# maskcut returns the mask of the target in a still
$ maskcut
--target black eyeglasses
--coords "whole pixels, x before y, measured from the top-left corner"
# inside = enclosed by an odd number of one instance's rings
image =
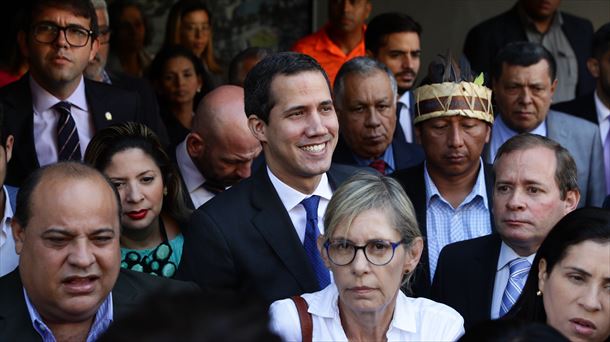
[[[372,264],[378,266],[382,266],[387,264],[392,260],[395,253],[395,249],[400,245],[406,242],[405,240],[394,242],[382,240],[374,240],[368,241],[364,246],[358,246],[349,241],[345,240],[331,241],[327,240],[324,244],[326,250],[329,258],[332,263],[338,266],[344,266],[352,263],[358,250],[362,250],[366,259]]]
[[[93,35],[93,31],[84,28],[76,25],[69,25],[64,27],[51,23],[40,23],[33,26],[33,36],[36,41],[40,43],[51,43],[55,42],[59,35],[60,31],[64,31],[65,38],[68,44],[73,47],[82,47],[88,44],[89,38]]]

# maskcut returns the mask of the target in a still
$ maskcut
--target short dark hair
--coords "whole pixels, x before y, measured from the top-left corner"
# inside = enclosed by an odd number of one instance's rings
[[[377,60],[360,56],[352,59],[344,63],[339,70],[335,78],[333,86],[333,91],[335,103],[337,107],[342,107],[343,105],[345,86],[345,80],[348,75],[355,74],[366,76],[370,76],[378,72],[386,74],[389,79],[394,98],[394,103],[397,99],[397,83],[393,73],[386,65]]]
[[[568,342],[570,341],[554,328],[547,324],[539,322],[529,322],[511,319],[499,319],[495,320],[489,320],[480,322],[471,328],[466,330],[465,334],[457,342],[478,342],[482,341],[489,342],[517,342],[536,341],[559,342]]]
[[[511,138],[504,143],[498,150],[493,163],[494,172],[497,172],[496,168],[501,157],[512,152],[527,150],[537,147],[542,147],[547,148],[554,152],[556,160],[555,180],[559,188],[561,200],[565,200],[568,191],[579,191],[577,179],[577,165],[568,150],[553,140],[536,134],[522,133]]]
[[[230,63],[228,75],[229,79],[229,84],[241,86],[241,80],[239,80],[239,72],[245,60],[252,58],[262,59],[272,54],[273,52],[270,48],[256,47],[249,47],[244,50],[240,52],[232,59]]]
[[[416,34],[421,37],[422,29],[421,25],[408,15],[403,13],[391,12],[378,15],[371,20],[367,26],[365,34],[365,48],[374,54],[378,53],[379,49],[385,45],[387,41],[387,36],[393,33],[410,32],[418,33]]]
[[[41,168],[37,169],[27,177],[19,190],[16,200],[16,208],[12,219],[17,221],[24,229],[28,224],[33,213],[31,209],[33,193],[41,182],[44,177],[59,179],[64,179],[68,178],[75,179],[91,179],[98,178],[103,182],[107,184],[115,196],[117,207],[117,219],[120,219],[121,213],[121,203],[119,193],[113,185],[102,173],[88,165],[78,162],[68,161],[48,165]]]
[[[592,56],[597,59],[601,59],[606,52],[610,50],[610,23],[606,23],[598,29],[595,33],[593,37],[592,50]]]
[[[147,46],[152,42],[153,32],[153,28],[150,24],[147,16],[146,16],[142,7],[139,3],[133,0],[115,0],[108,5],[109,23],[110,28],[113,33],[110,37],[110,46],[111,50],[116,44],[116,35],[121,25],[120,20],[119,20],[124,10],[129,7],[133,7],[137,9],[140,13],[142,18],[145,30],[144,45]],[[115,44],[113,44],[112,41],[115,40]],[[113,40],[113,35],[115,37]]]
[[[90,30],[93,32],[91,42],[98,37],[99,31],[97,17],[94,7],[90,0],[33,0],[28,2],[28,4],[24,13],[22,24],[22,32],[29,33],[33,24],[33,19],[37,13],[41,12],[43,8],[55,8],[67,10],[71,12],[76,16],[83,17],[90,20],[91,24]]]
[[[560,220],[549,233],[541,245],[537,252],[521,295],[515,304],[505,317],[545,323],[547,317],[543,302],[542,296],[537,295],[538,289],[538,282],[539,264],[541,259],[546,260],[546,273],[550,274],[556,264],[564,259],[569,248],[582,242],[589,241],[600,243],[610,243],[610,210],[590,207],[577,209],[569,213]],[[610,341],[610,337],[605,340]]]
[[[152,81],[160,81],[163,75],[163,71],[168,61],[177,57],[184,57],[192,63],[197,76],[201,77],[203,82],[204,94],[210,90],[209,81],[205,76],[206,73],[200,59],[188,48],[178,45],[171,46],[166,46],[160,49],[151,63],[148,71],[149,77]]]
[[[491,78],[496,81],[500,79],[502,73],[503,65],[528,67],[532,65],[536,64],[542,60],[546,60],[548,64],[551,81],[554,81],[556,77],[556,62],[553,56],[545,47],[540,44],[526,41],[510,42],[500,50],[492,62]]]
[[[271,85],[274,78],[279,75],[283,75],[290,76],[305,72],[318,72],[322,74],[326,81],[330,92],[331,87],[327,74],[317,61],[308,55],[294,52],[280,52],[269,56],[260,61],[248,74],[244,82],[245,112],[247,116],[255,115],[261,119],[264,123],[269,123],[269,113],[275,104],[276,100],[271,93]]]

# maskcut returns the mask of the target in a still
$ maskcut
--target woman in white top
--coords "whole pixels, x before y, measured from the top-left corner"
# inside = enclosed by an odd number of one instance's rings
[[[411,298],[404,295],[400,290],[402,284],[408,281],[419,261],[424,244],[415,217],[413,206],[400,185],[389,177],[360,173],[344,183],[334,194],[328,206],[324,219],[325,233],[318,238],[318,245],[325,264],[333,274],[334,282],[321,291],[301,295],[307,303],[313,326],[311,334],[313,341],[454,341],[463,334],[463,319],[456,311],[447,306],[422,298]],[[298,311],[292,299],[284,299],[273,303],[270,309],[272,329],[287,341],[301,341],[303,336]]]

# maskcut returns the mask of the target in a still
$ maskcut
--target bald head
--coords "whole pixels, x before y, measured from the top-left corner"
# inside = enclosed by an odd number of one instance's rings
[[[242,179],[250,176],[250,169],[253,159],[259,155],[262,149],[260,143],[252,134],[248,127],[248,122],[244,107],[244,91],[242,87],[230,85],[225,85],[217,88],[206,95],[200,103],[193,119],[191,132],[187,138],[187,151],[200,172],[208,181],[215,182],[223,186],[230,186]]]

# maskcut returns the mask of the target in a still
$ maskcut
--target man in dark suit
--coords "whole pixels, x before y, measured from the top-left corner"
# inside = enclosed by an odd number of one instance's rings
[[[2,109],[0,107],[0,190],[0,212],[2,216],[0,220],[0,277],[12,271],[17,267],[19,258],[15,251],[10,222],[14,212],[16,196],[18,189],[10,186],[4,185],[5,175],[6,177],[7,164],[10,160],[12,156],[13,139],[12,135],[7,135],[4,125],[4,117]]]
[[[396,113],[398,125],[396,131],[397,138],[403,138],[406,142],[411,143],[415,141],[413,130],[413,121],[415,100],[411,90],[415,85],[420,65],[421,50],[420,45],[421,25],[404,13],[391,12],[378,15],[370,21],[365,34],[365,46],[368,56],[376,59],[385,64],[393,73],[397,83],[398,93]]]
[[[415,95],[418,101],[415,105],[416,115],[414,119],[416,139],[423,147],[425,154],[425,163],[398,172],[393,175],[401,184],[412,201],[421,231],[426,241],[420,262],[416,271],[413,284],[413,291],[416,296],[429,296],[430,284],[435,271],[438,255],[443,247],[449,243],[473,238],[492,233],[493,227],[490,211],[490,195],[492,175],[481,159],[481,153],[485,144],[489,139],[493,117],[491,110],[491,90],[481,85],[470,81],[472,77],[466,64],[461,65],[460,70],[453,68],[457,63],[450,58],[437,58],[430,66],[430,72],[426,77],[426,83],[415,90]]]
[[[29,64],[30,72],[16,82],[0,90],[0,98],[6,112],[6,127],[14,137],[15,156],[9,165],[7,184],[19,185],[27,175],[37,168],[61,160],[80,160],[89,141],[96,131],[117,122],[134,121],[146,124],[163,137],[165,132],[159,117],[142,111],[140,100],[135,93],[84,79],[83,71],[98,50],[99,42],[97,38],[98,30],[95,12],[89,1],[75,0],[68,3],[49,0],[34,1],[27,8],[23,27],[18,35],[18,43]]]
[[[494,58],[503,47],[510,42],[527,41],[540,43],[552,52],[558,64],[560,87],[554,98],[555,102],[570,100],[577,96],[589,93],[594,87],[594,82],[586,67],[587,60],[591,55],[591,45],[593,34],[593,26],[589,20],[577,17],[558,10],[560,0],[543,1],[535,0],[519,0],[510,10],[477,25],[468,32],[464,46],[464,53],[472,64],[473,69],[479,72],[491,72]]]
[[[357,57],[345,63],[337,74],[333,88],[335,105],[339,121],[341,134],[335,151],[333,155],[333,162],[358,166],[371,166],[383,174],[390,174],[395,171],[419,164],[424,158],[423,151],[419,145],[407,143],[402,139],[398,139],[396,133],[396,126],[397,118],[395,114],[397,91],[396,81],[391,71],[381,62],[365,57]]]
[[[17,208],[11,224],[17,252],[20,256],[19,268],[0,279],[0,341],[38,341],[42,340],[73,341],[96,340],[113,320],[132,311],[142,299],[159,290],[171,291],[194,290],[194,285],[168,280],[124,270],[120,272],[120,245],[119,196],[111,183],[98,171],[81,163],[61,162],[37,170],[25,181],[17,200]]]
[[[497,234],[450,244],[442,250],[432,288],[432,298],[453,307],[464,317],[466,329],[481,321],[498,318],[505,314],[516,300],[526,280],[529,268],[538,248],[552,227],[566,214],[576,208],[580,196],[576,179],[576,164],[567,150],[552,140],[535,134],[525,134],[511,138],[499,149],[494,165],[496,175],[493,199],[493,212]]]
[[[345,166],[331,165],[331,160],[338,136],[338,124],[332,100],[328,78],[318,63],[309,56],[296,53],[278,53],[265,58],[250,71],[245,81],[245,110],[249,118],[249,129],[262,144],[267,167],[262,167],[252,176],[213,198],[194,212],[189,228],[185,233],[185,245],[177,277],[197,282],[204,291],[217,292],[243,293],[253,296],[260,296],[267,302],[321,289],[329,282],[328,270],[323,268],[317,247],[310,248],[319,234],[321,227],[313,228],[312,221],[320,222],[333,191],[341,182],[357,169]],[[317,207],[309,207],[310,200],[319,200]]]
[[[595,91],[577,98],[571,101],[556,104],[551,107],[554,110],[571,114],[589,121],[598,125],[603,148],[606,186],[606,194],[610,196],[610,23],[607,23],[598,29],[594,35],[593,44],[593,55],[587,62],[588,69],[596,80],[596,87]]]

